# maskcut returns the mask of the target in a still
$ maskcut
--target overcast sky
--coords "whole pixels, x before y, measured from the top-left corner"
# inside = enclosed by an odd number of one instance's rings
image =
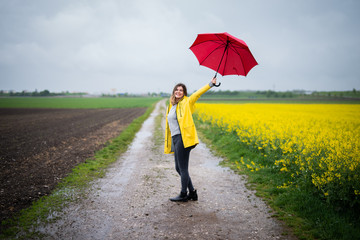
[[[192,92],[210,81],[215,72],[208,68],[201,66],[189,48],[199,33],[212,33],[227,32],[245,41],[259,64],[250,71],[247,77],[239,76],[218,76],[218,80],[222,83],[220,90],[272,90],[281,91],[297,89],[312,90],[345,90],[360,89],[360,0],[253,0],[249,1],[233,0],[181,0],[177,1],[165,0],[100,0],[96,1],[52,0],[0,0],[0,89],[20,91],[48,90],[52,92],[69,91],[85,91],[91,93],[99,93],[126,92],[130,93],[171,92],[174,85],[180,81],[188,85],[188,91]]]

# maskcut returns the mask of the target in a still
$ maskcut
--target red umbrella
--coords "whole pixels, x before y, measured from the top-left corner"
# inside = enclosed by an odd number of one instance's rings
[[[197,58],[200,64],[216,71],[215,77],[217,76],[217,72],[223,76],[228,75],[241,75],[246,76],[251,69],[258,64],[249,49],[247,45],[244,41],[225,32],[223,33],[215,33],[199,34],[194,42],[190,48]]]

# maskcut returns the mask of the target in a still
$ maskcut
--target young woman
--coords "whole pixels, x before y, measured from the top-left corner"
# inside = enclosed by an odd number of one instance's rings
[[[199,142],[192,115],[195,109],[194,105],[201,95],[203,94],[216,84],[216,78],[214,77],[209,84],[206,85],[194,93],[189,97],[187,97],[187,90],[185,85],[180,83],[175,86],[172,93],[169,106],[167,110],[166,118],[165,141],[164,152],[167,154],[174,153],[175,161],[175,168],[181,178],[181,191],[179,195],[173,198],[170,198],[171,201],[179,201],[198,200],[197,192],[194,187],[190,178],[188,169],[190,152]],[[189,194],[187,194],[187,189],[189,189]]]

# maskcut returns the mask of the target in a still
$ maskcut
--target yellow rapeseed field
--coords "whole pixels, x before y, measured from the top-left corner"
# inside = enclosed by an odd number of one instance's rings
[[[278,169],[280,173],[288,174],[290,180],[279,187],[284,188],[306,181],[316,187],[323,196],[335,200],[341,200],[345,198],[350,201],[359,200],[360,194],[360,105],[336,104],[210,104],[198,103],[196,112],[200,120],[205,121],[218,126],[229,132],[235,132],[239,137],[239,141],[252,147],[263,154],[266,164]],[[240,158],[238,164],[242,164],[253,170],[259,170],[263,165],[252,162],[246,163]]]

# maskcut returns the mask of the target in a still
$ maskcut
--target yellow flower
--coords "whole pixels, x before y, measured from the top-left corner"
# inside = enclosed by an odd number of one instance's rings
[[[285,167],[284,167],[279,170],[281,171],[290,171]]]

